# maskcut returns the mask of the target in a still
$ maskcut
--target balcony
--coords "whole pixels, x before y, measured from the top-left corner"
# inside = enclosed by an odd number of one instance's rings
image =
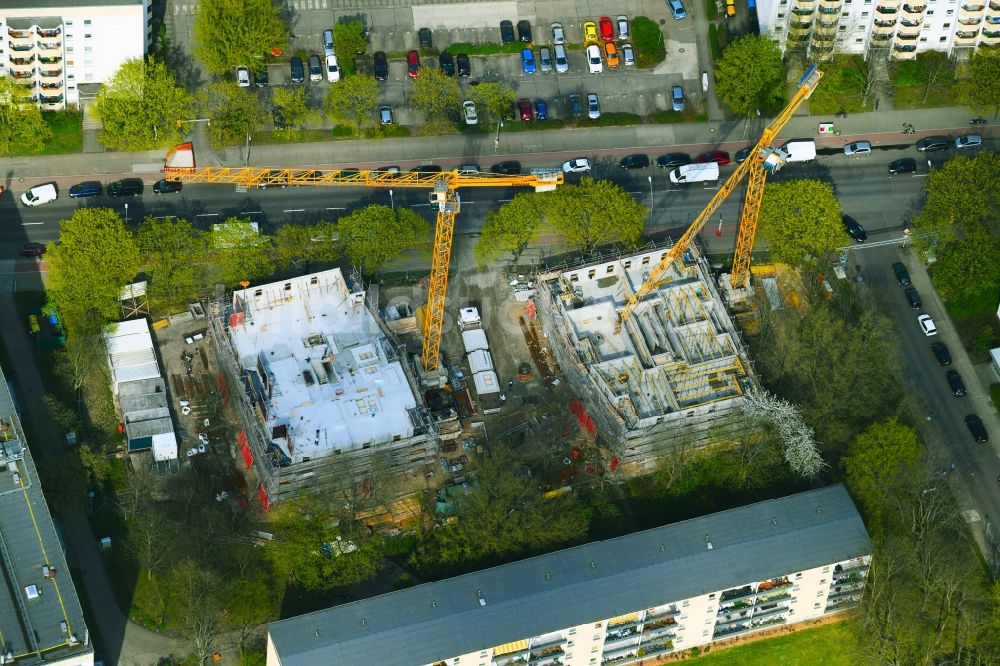
[[[649,641],[659,638],[667,637],[671,638],[675,635],[677,628],[677,624],[671,624],[649,629],[645,629],[641,635],[643,644]]]
[[[992,0],[991,0],[989,4],[989,8],[992,10],[996,11],[1000,11],[1000,1]]]
[[[834,10],[839,12],[842,7],[842,0],[819,0],[819,8],[821,12],[827,10],[825,13],[829,13]]]
[[[33,89],[37,88],[39,84],[38,81],[32,78],[27,78],[25,79],[15,79],[15,83],[19,84],[22,88]]]
[[[52,38],[59,37],[62,33],[62,28],[47,29],[43,29],[39,28],[37,31],[38,36],[44,38]]]
[[[651,631],[664,627],[673,627],[677,624],[675,619],[671,616],[665,617],[659,616],[653,620],[647,619],[647,620],[643,627],[643,633],[646,634]]]
[[[968,26],[976,26],[982,23],[982,17],[978,17],[974,18],[962,18],[957,21],[959,25]]]
[[[64,94],[60,94],[55,96],[49,96],[39,95],[39,103],[50,106],[57,105],[62,105],[64,100]]]
[[[906,45],[896,44],[893,48],[893,55],[898,59],[905,59],[903,60],[915,59],[916,45]]]
[[[876,12],[881,12],[885,13],[900,9],[899,8],[901,0],[880,0],[876,7]]]
[[[30,57],[21,58],[15,57],[10,57],[9,60],[10,64],[12,65],[21,67],[30,65],[35,62],[36,57],[33,53]]]
[[[28,52],[33,51],[35,47],[33,43],[16,44],[12,41],[9,45],[11,51],[18,52]]]
[[[769,591],[789,587],[792,585],[786,576],[761,582],[758,586],[758,594]]]
[[[953,46],[965,46],[970,47],[975,46],[977,34],[971,34],[967,33],[963,36],[962,34],[956,33],[954,39]]]
[[[752,586],[746,585],[739,588],[734,588],[723,592],[720,598],[720,603],[741,599],[747,597],[754,596],[755,592]]]
[[[900,40],[907,42],[915,41],[919,35],[919,32],[912,34],[904,34],[900,32],[897,32],[896,37]]]
[[[645,620],[646,623],[653,623],[661,619],[671,621],[680,614],[680,610],[674,605],[672,605],[658,612],[655,612],[651,609],[647,610]]]
[[[881,6],[876,9],[876,19],[880,16],[887,16],[892,17],[896,15],[899,11],[899,7],[881,7]]]
[[[980,41],[981,44],[995,44],[1000,43],[1000,30],[983,29],[982,33],[982,37]]]
[[[753,629],[757,629],[778,624],[785,624],[788,620],[783,616],[772,616],[758,621],[754,621],[751,625]]]
[[[57,82],[41,83],[40,85],[41,89],[51,92],[56,91],[60,91],[64,88],[64,84],[61,80]]]
[[[890,31],[884,33],[874,32],[871,35],[871,39],[877,41],[882,42],[886,41],[891,40],[894,34],[892,30],[888,30]]]
[[[561,664],[561,657],[565,654],[561,645],[555,645],[538,649],[532,648],[528,661],[529,666],[552,666],[555,664]]]
[[[772,591],[764,594],[758,594],[755,605],[760,606],[763,604],[772,603],[779,600],[791,598],[791,593],[790,589],[780,589],[776,591]]]
[[[631,619],[626,619],[615,622],[609,622],[607,626],[607,632],[608,636],[614,635],[616,632],[628,630],[635,634],[635,628],[642,622],[638,617],[638,613],[635,613]]]
[[[638,632],[627,632],[608,636],[605,640],[604,647],[605,651],[617,649],[637,644]]]
[[[63,74],[62,68],[56,68],[58,69],[39,70],[39,74],[44,78],[61,78]]]
[[[522,649],[517,651],[498,656],[494,656],[492,660],[493,666],[522,666],[528,663],[525,657],[525,653]]]
[[[954,34],[956,39],[969,40],[975,40],[979,33],[975,31],[958,31]]]
[[[989,24],[993,24],[995,25],[1000,24],[1000,13],[994,15],[990,15],[986,17],[986,22]]]
[[[962,13],[976,13],[980,12],[985,8],[985,4],[980,4],[969,3],[961,5],[960,9]]]
[[[891,35],[893,32],[895,24],[895,21],[890,21],[886,22],[876,22],[873,29],[873,35]]]
[[[745,632],[750,630],[751,626],[749,620],[743,623],[716,629],[713,635],[713,639],[717,639],[723,637]]]
[[[839,584],[854,582],[862,582],[866,579],[867,567],[864,568],[852,568],[843,570],[839,572],[835,571],[832,578],[834,584]]]
[[[816,0],[796,0],[793,2],[792,13],[801,13],[805,12],[810,13],[815,9],[817,2]]]
[[[33,78],[37,71],[36,67],[26,71],[11,70],[11,76],[16,80],[25,79],[29,79]]]
[[[901,26],[906,27],[918,27],[922,24],[923,20],[922,18],[910,18],[904,17],[899,20]]]
[[[61,51],[62,47],[62,43],[57,41],[55,42],[46,42],[38,41],[37,45],[39,49],[44,51],[57,50]]]
[[[917,5],[903,4],[902,8],[905,13],[913,14],[918,15],[922,15],[926,9],[928,5]]]
[[[15,30],[8,28],[8,35],[11,40],[34,40],[34,34],[29,30]]]
[[[797,17],[801,19],[803,17],[811,17],[815,12],[815,7],[802,8],[796,7],[791,10],[792,16],[793,19]]]
[[[58,64],[63,61],[61,56],[39,56],[39,62],[42,64]]]
[[[777,603],[761,607],[755,611],[752,619],[755,624],[761,619],[785,613],[790,609],[788,603],[775,604]]]
[[[633,645],[623,649],[608,651],[606,648],[602,656],[602,665],[613,664],[619,662],[624,662],[637,657],[638,646]]]

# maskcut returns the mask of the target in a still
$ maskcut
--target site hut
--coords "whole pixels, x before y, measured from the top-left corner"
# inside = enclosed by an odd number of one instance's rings
[[[339,268],[276,282],[245,288],[211,304],[209,329],[218,363],[236,389],[231,394],[243,429],[237,439],[244,464],[257,476],[258,492],[265,508],[279,497],[333,484],[370,488],[373,473],[402,476],[422,483],[426,469],[433,469],[437,455],[437,437],[401,348],[366,302],[366,292],[349,286]]]
[[[543,273],[538,276],[537,309],[551,349],[571,386],[597,424],[600,436],[622,463],[623,473],[639,473],[654,466],[657,457],[679,446],[701,446],[739,426],[732,417],[756,381],[749,369],[747,353],[713,284],[709,266],[694,247],[685,252],[682,261],[675,262],[657,288],[645,298],[626,321],[620,322],[619,312],[665,254],[670,246]]]

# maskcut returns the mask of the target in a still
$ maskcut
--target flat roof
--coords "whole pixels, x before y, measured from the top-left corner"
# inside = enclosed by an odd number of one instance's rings
[[[283,666],[377,663],[383,666],[424,664],[611,617],[871,554],[871,543],[860,516],[842,484],[775,499],[613,539],[591,543],[481,571],[351,603],[270,624],[268,633]]]
[[[352,293],[338,268],[233,292],[234,315],[230,318],[229,335],[258,402],[266,404],[267,424],[274,436],[272,443],[294,461],[322,456],[413,436],[417,400],[397,355],[365,304],[364,293]],[[287,430],[287,438],[276,433]]]
[[[142,5],[145,0],[39,0],[34,2],[30,0],[0,0],[0,10],[11,11],[18,11],[25,16],[32,16],[45,15],[45,10],[73,9],[75,10],[92,7],[125,6]]]

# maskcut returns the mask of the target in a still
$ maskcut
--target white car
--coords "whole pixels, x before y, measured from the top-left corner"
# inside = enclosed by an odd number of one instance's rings
[[[553,44],[556,45],[565,44],[565,35],[563,25],[560,23],[556,22],[551,24],[551,28],[553,40]]]
[[[630,38],[630,34],[628,16],[621,15],[616,17],[616,25],[619,40],[627,40]]]
[[[564,44],[556,44],[553,48],[556,73],[567,73],[569,70],[567,54],[566,49]]]
[[[978,148],[982,146],[983,140],[981,135],[963,135],[955,139],[955,145],[956,149],[974,148]]]
[[[870,155],[872,151],[870,142],[866,141],[859,141],[844,146],[844,154],[847,156],[865,156]]]
[[[595,44],[590,44],[586,50],[586,55],[590,74],[598,74],[603,72],[604,66],[600,47]]]
[[[474,102],[470,100],[463,101],[464,116],[466,125],[476,125],[478,121],[477,111]]]
[[[36,206],[55,201],[58,197],[58,193],[54,183],[48,183],[37,185],[31,188],[22,194],[21,199],[22,203],[26,206]]]
[[[917,317],[917,320],[926,336],[930,337],[936,335],[937,331],[936,326],[930,315],[926,314],[922,314]]]
[[[598,119],[601,115],[601,113],[598,96],[594,93],[588,93],[587,97],[588,115],[589,119]]]
[[[586,158],[576,158],[566,162],[562,166],[562,170],[566,173],[582,173],[591,171],[592,167],[590,160]]]
[[[240,87],[250,87],[250,75],[249,71],[247,67],[238,67],[236,70],[236,75],[237,85]]]
[[[626,43],[621,46],[622,60],[626,66],[635,66],[635,55],[634,50],[631,44]]]
[[[329,82],[336,82],[340,80],[341,74],[337,57],[334,55],[326,55],[326,66],[327,78]]]

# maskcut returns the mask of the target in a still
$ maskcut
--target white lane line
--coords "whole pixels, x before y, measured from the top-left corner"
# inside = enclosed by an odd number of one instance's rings
[[[263,214],[262,211],[246,211],[239,213],[242,215]]]
[[[282,212],[288,213],[293,212],[305,212],[305,209],[287,209]]]
[[[217,213],[206,213],[204,214],[199,214],[195,216],[197,217],[218,216],[221,214]]]
[[[345,210],[348,208],[344,207],[326,207],[326,210]]]
[[[24,222],[23,221],[22,226],[35,226],[42,225],[45,223],[43,222]]]

